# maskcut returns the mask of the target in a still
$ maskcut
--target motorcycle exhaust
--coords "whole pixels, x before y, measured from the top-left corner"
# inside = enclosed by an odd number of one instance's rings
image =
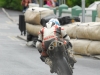
[[[58,46],[62,46],[64,44],[62,42],[58,42]]]
[[[55,48],[53,46],[49,46],[49,50],[53,50]]]

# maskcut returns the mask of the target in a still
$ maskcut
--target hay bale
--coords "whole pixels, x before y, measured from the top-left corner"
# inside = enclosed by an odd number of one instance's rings
[[[38,36],[38,34],[40,30],[42,27],[41,25],[34,25],[27,23],[26,24],[26,28],[27,32],[31,34],[31,35]]]
[[[41,18],[44,18],[45,17],[53,14],[54,16],[54,14],[53,10],[49,9],[49,8],[35,7],[30,7],[32,8],[28,8],[25,13],[24,16],[25,14],[25,22],[28,23],[35,24],[36,25],[40,25]]]
[[[73,49],[75,53],[76,54],[89,55],[88,50],[87,52],[88,47],[91,42],[92,41],[87,40],[83,40],[71,39],[71,42],[73,46]]]
[[[74,24],[67,25],[63,27],[66,29],[66,33],[68,33],[68,35],[72,38],[85,39],[96,40],[100,40],[100,34],[99,36],[100,30],[100,22],[90,22],[86,23],[82,23],[75,25],[77,24],[72,25]]]
[[[100,41],[95,41],[83,39],[71,39],[71,42],[73,46],[73,51],[74,49],[75,54],[88,55],[100,55],[100,48],[99,44],[100,46]]]
[[[78,24],[79,26],[80,22],[74,22],[76,23],[67,24],[63,26],[62,26],[65,30],[68,35],[72,38],[76,38],[77,37],[76,34],[76,28]]]
[[[100,41],[92,41],[89,46],[87,52],[88,50],[89,54],[94,55],[100,55],[100,48],[99,44],[100,46]]]

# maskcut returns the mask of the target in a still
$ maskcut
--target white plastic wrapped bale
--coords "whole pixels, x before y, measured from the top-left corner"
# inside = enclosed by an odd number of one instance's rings
[[[42,27],[41,25],[34,25],[27,23],[26,24],[26,28],[27,32],[31,34],[31,35],[38,36],[38,34],[40,30]]]
[[[95,41],[82,39],[71,39],[71,42],[73,46],[73,49],[75,53],[76,54],[89,55],[100,55],[100,48],[99,44],[100,46],[100,41]]]
[[[35,7],[31,7],[27,9],[24,15],[25,15],[25,22],[28,23],[39,25],[40,25],[40,22],[41,18],[48,16],[53,14],[54,16],[54,14],[53,10],[49,9],[49,8]]]
[[[100,32],[100,22],[90,22],[86,23],[82,23],[75,25],[70,25],[63,27],[67,30],[66,31],[70,37],[82,39],[86,39],[95,40],[100,40],[100,34],[99,36]]]

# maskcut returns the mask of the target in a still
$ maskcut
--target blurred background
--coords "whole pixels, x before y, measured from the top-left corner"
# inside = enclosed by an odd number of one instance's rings
[[[17,10],[21,11],[22,10],[21,1],[22,0],[0,0],[0,7],[3,7],[9,9]],[[81,6],[81,0],[65,0],[65,3],[70,7],[72,7],[76,5]],[[100,1],[98,0],[84,0],[86,1],[86,5],[85,6],[87,7],[91,4],[96,1]],[[59,2],[60,0],[57,1]],[[39,1],[40,0],[38,0],[38,1]]]

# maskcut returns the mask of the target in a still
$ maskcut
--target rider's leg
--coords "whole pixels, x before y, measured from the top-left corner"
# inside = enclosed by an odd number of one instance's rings
[[[72,67],[74,67],[74,63],[76,63],[76,61],[74,57],[74,51],[73,51],[71,43],[69,41],[69,44],[67,44],[67,49],[66,49],[68,53],[69,57],[69,61]]]
[[[55,72],[55,67],[54,66],[56,65],[53,65],[52,61],[48,56],[45,60],[45,62],[48,66],[49,64],[50,70],[50,72],[53,73]]]
[[[36,44],[36,48],[38,49],[39,53],[41,53],[43,49],[42,47],[42,43],[37,41]]]
[[[36,48],[37,48],[41,56],[40,55],[40,59],[44,62],[45,62],[45,60],[47,56],[47,55],[42,46],[42,43],[38,42],[36,44]]]

